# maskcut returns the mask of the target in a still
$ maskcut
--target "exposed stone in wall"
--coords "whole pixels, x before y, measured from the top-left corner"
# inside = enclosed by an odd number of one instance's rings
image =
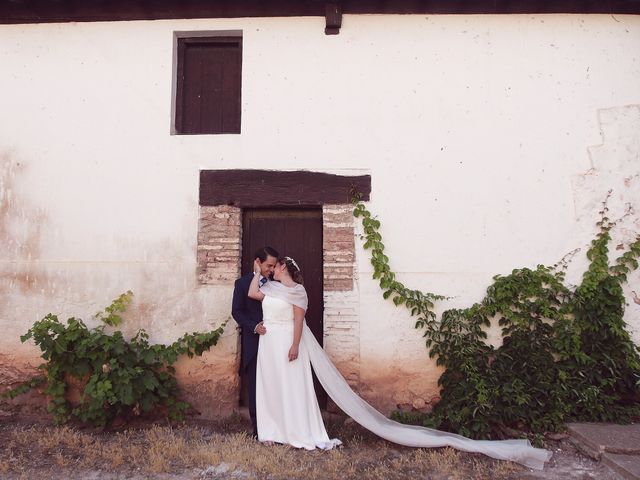
[[[227,284],[236,280],[240,275],[241,252],[241,208],[229,206],[200,206],[200,212],[197,253],[198,271],[199,282],[205,284]]]
[[[387,415],[395,410],[401,410],[405,412],[416,412],[429,413],[440,400],[440,389],[438,385],[438,378],[442,372],[442,368],[430,367],[417,374],[401,367],[387,364],[376,366],[373,361],[372,371],[367,371],[367,378],[360,381],[360,395],[368,402],[380,411]]]
[[[39,360],[27,359],[11,355],[0,353],[0,392],[5,392],[42,373],[37,367],[40,362]],[[0,422],[3,417],[21,416],[19,417],[31,416],[43,417],[48,415],[46,407],[47,401],[45,396],[37,388],[14,399],[0,398]]]
[[[227,358],[221,357],[228,351],[228,347],[219,352],[214,346],[210,353],[205,353],[202,357],[182,358],[176,365],[176,374],[182,397],[192,405],[199,418],[208,419],[215,419],[231,415],[238,407],[240,380],[238,372],[239,356],[234,352]],[[237,343],[235,330],[228,326],[225,332],[225,343]]]
[[[202,418],[214,419],[230,415],[238,406],[240,383],[238,372],[239,354],[237,333],[233,327],[235,323],[231,320],[225,331],[226,356],[222,358],[215,357],[223,351],[219,348],[210,354],[206,354],[201,358],[177,363],[176,374],[184,399],[190,403]],[[242,211],[239,207],[224,206],[200,206],[197,254],[199,283],[213,285],[231,285],[240,276],[242,227],[241,220]],[[229,299],[226,306],[230,312],[231,305]]]
[[[355,259],[354,226],[354,219],[351,205],[324,205],[323,210],[323,222],[324,292],[339,291],[351,291],[354,287]]]
[[[350,385],[356,388],[359,382],[360,368],[359,296],[356,290],[349,292],[325,292],[324,301],[324,349]]]
[[[359,304],[360,300],[355,281],[355,262],[354,219],[351,205],[324,205],[323,210],[324,290],[324,348],[336,366],[352,387],[357,390],[360,377],[360,319]]]

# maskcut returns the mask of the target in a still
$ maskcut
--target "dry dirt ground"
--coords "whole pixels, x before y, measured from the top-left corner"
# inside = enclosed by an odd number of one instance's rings
[[[7,419],[0,420],[0,478],[5,479],[234,479],[399,479],[414,478],[439,480],[476,479],[612,479],[617,478],[595,462],[579,454],[567,439],[548,441],[546,447],[554,451],[554,456],[543,472],[534,472],[513,463],[496,461],[482,455],[464,453],[449,449],[418,449],[401,447],[379,439],[349,420],[337,419],[329,420],[327,426],[330,436],[343,439],[344,446],[331,451],[303,451],[284,446],[265,446],[247,436],[248,422],[239,416],[215,423],[189,421],[183,424],[141,423],[116,431],[97,431],[70,426],[55,427],[44,421]]]

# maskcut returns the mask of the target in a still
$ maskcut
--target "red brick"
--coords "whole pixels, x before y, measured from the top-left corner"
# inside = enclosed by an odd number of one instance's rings
[[[324,281],[324,291],[349,291],[353,290],[353,278],[347,279],[330,279]]]

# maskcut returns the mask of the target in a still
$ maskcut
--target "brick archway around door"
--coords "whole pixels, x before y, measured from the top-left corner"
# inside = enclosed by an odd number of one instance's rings
[[[242,251],[242,208],[305,207],[322,207],[323,217],[324,349],[351,385],[358,388],[360,367],[359,317],[359,295],[355,278],[355,226],[351,203],[351,193],[354,188],[361,192],[363,201],[369,199],[371,188],[370,175],[354,176],[343,176],[319,172],[298,171],[246,170],[201,170],[200,175],[200,204],[197,253],[198,279],[201,284],[220,285],[232,285],[240,274]]]

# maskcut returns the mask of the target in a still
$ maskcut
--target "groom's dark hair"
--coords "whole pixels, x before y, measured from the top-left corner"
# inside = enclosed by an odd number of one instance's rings
[[[262,262],[266,261],[267,257],[267,256],[271,256],[276,258],[276,260],[279,256],[279,253],[273,248],[269,246],[264,246],[266,247],[259,248],[256,252],[253,258],[257,258]]]

